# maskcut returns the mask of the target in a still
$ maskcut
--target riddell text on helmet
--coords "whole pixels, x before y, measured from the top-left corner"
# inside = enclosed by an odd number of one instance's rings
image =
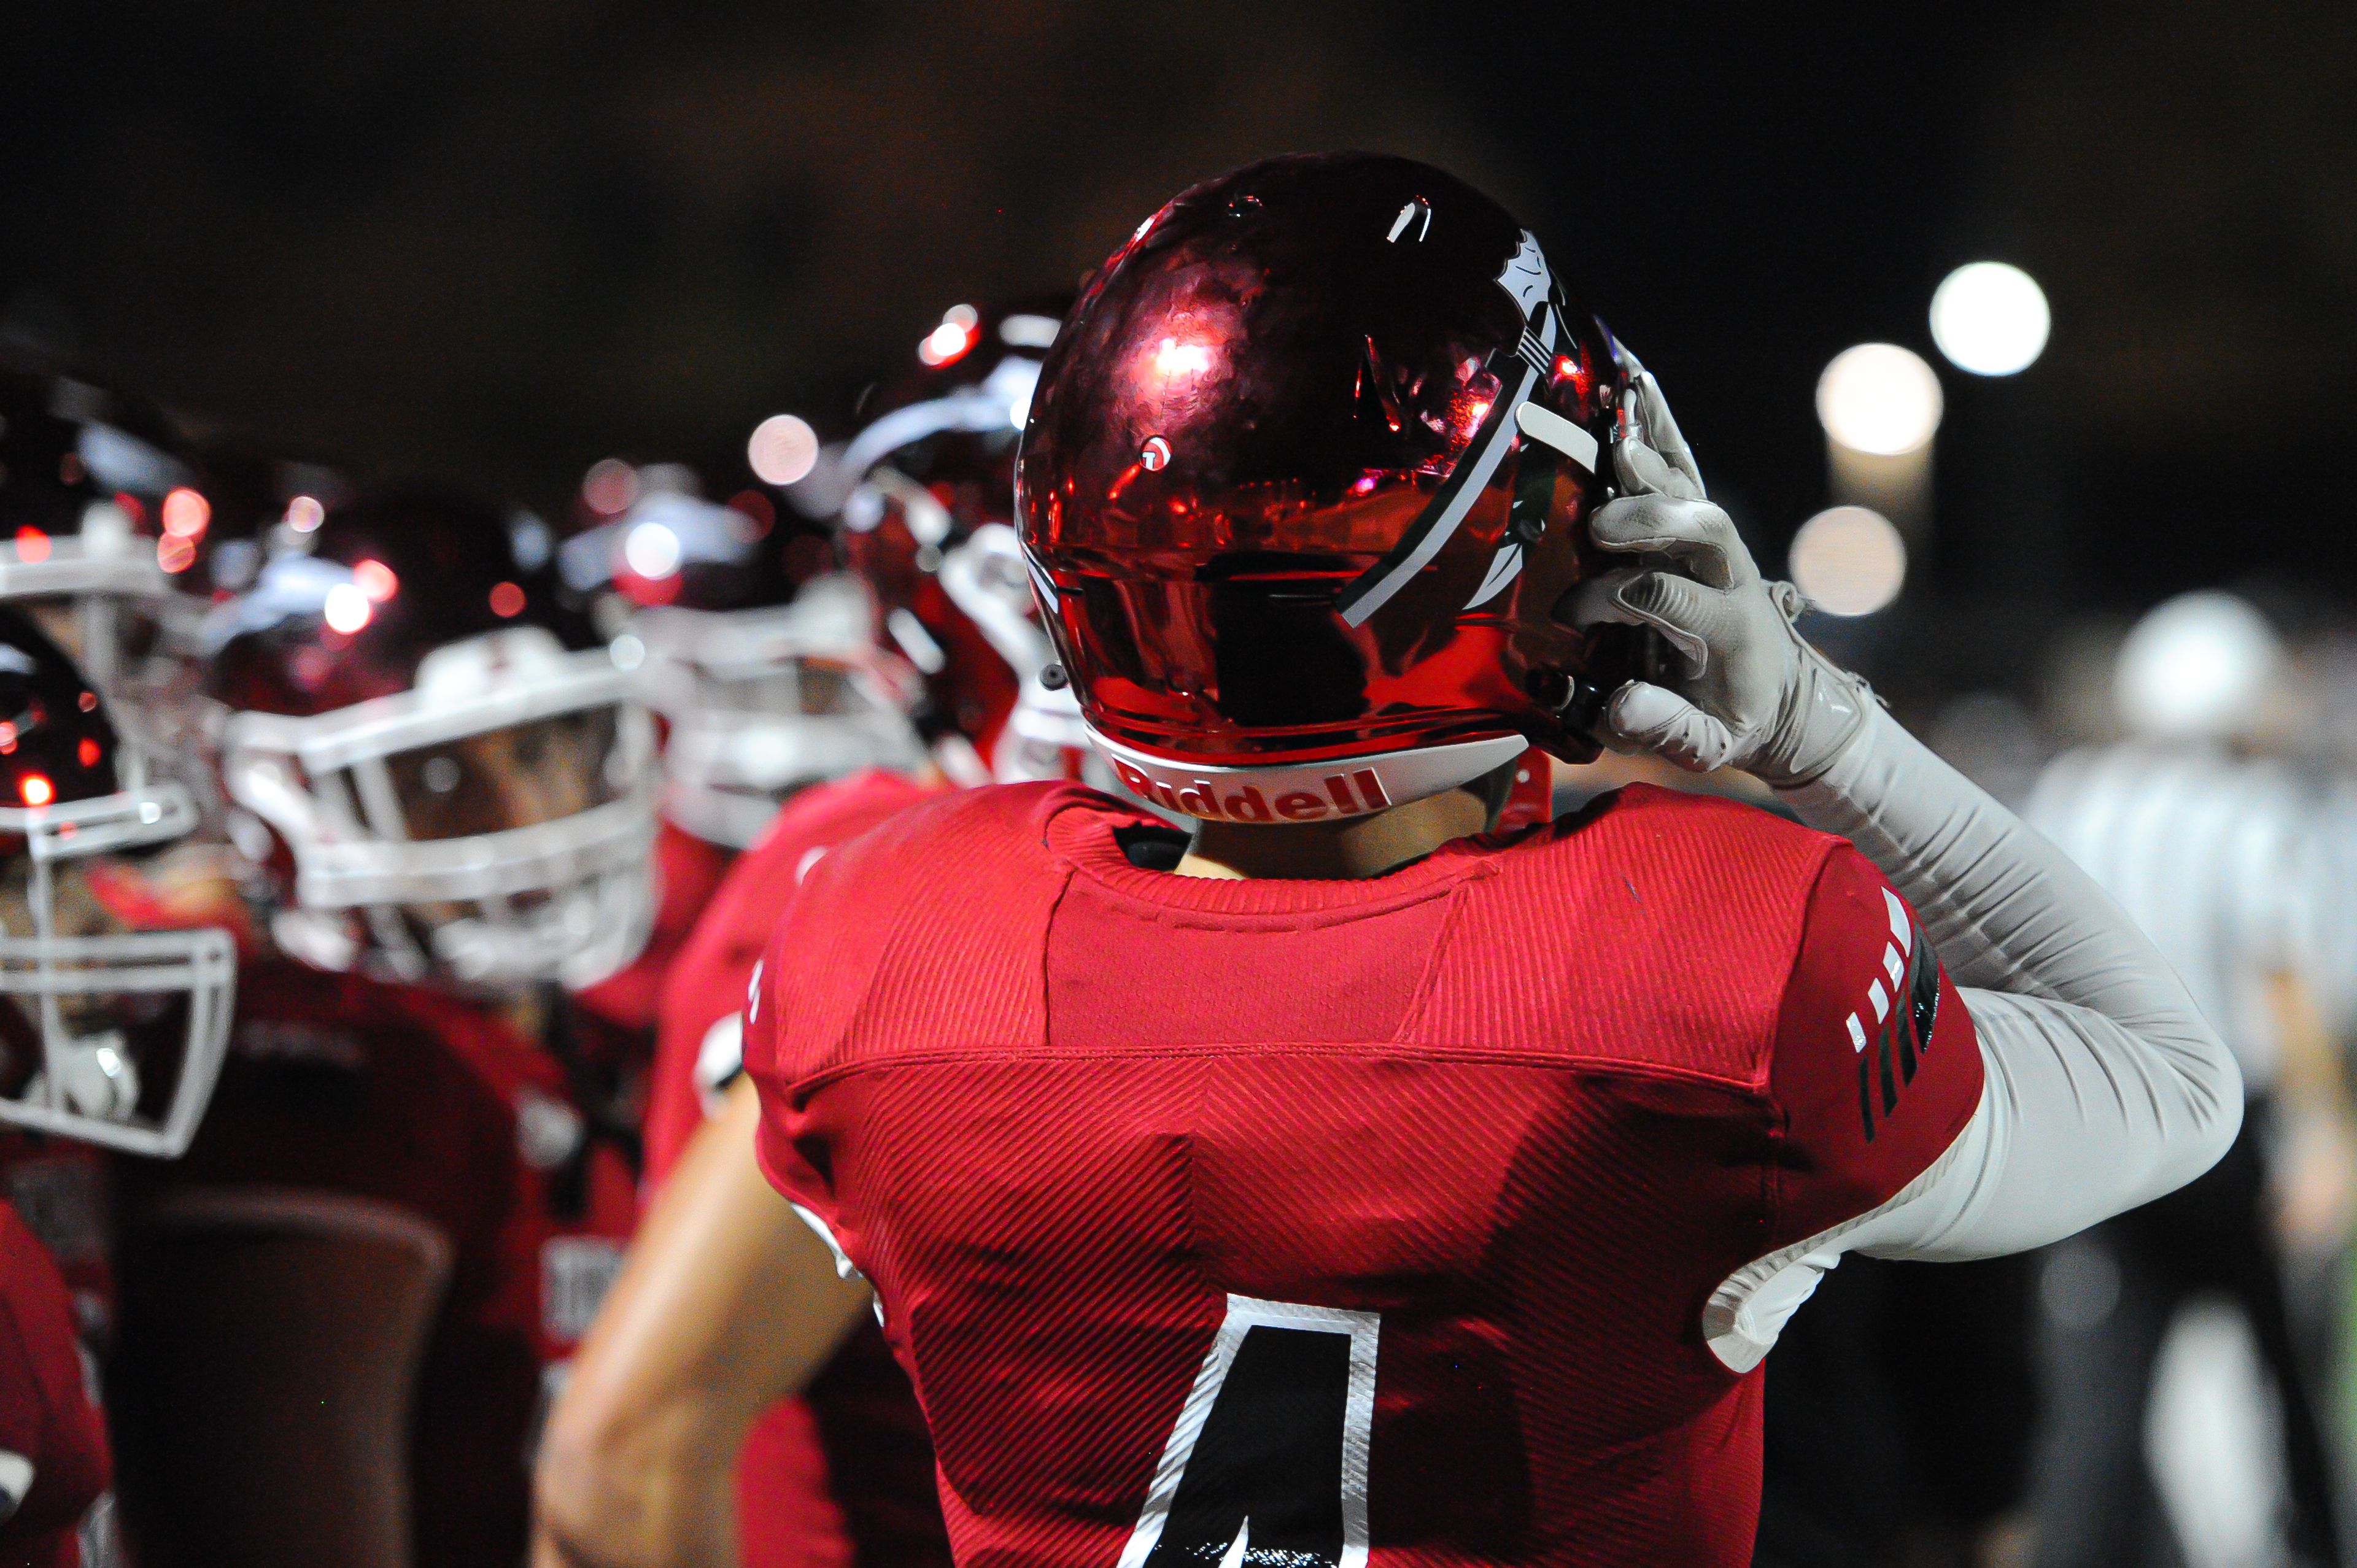
[[[1302,822],[1363,814],[1389,808],[1393,803],[1376,773],[1370,768],[1333,774],[1322,779],[1323,793],[1305,789],[1286,789],[1272,796],[1253,783],[1224,787],[1200,778],[1178,787],[1156,780],[1126,761],[1114,758],[1114,766],[1124,785],[1141,799],[1183,813],[1208,820],[1245,823]]]

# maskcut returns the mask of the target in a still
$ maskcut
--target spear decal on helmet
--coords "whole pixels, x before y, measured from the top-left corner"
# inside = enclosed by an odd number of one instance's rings
[[[1422,513],[1384,556],[1344,588],[1336,604],[1343,620],[1352,627],[1361,626],[1433,559],[1452,536],[1497,469],[1520,427],[1515,417],[1552,358],[1557,337],[1555,312],[1548,306],[1554,280],[1535,238],[1525,231],[1496,279],[1523,317],[1523,328],[1512,351],[1510,392],[1493,402],[1464,455]]]

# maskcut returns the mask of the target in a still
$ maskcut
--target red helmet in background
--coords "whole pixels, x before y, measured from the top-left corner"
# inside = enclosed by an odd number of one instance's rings
[[[101,694],[70,659],[15,607],[0,606],[0,1128],[19,1127],[148,1155],[177,1156],[186,1149],[212,1091],[227,1049],[237,953],[229,929],[152,919],[128,885],[127,866],[188,838],[199,823],[195,803],[182,784],[133,776]]]
[[[1440,170],[1397,157],[1347,154],[1273,158],[1194,187],[1146,220],[1091,281],[1047,360],[1030,411],[1018,476],[1022,534],[1053,637],[1093,738],[1137,792],[1193,815],[1261,822],[1354,816],[1471,781],[1535,745],[1574,762],[1596,755],[1587,725],[1635,647],[1626,628],[1571,629],[1550,613],[1570,587],[1598,569],[1586,535],[1587,515],[1609,496],[1604,463],[1625,381],[1613,340],[1562,288],[1534,239],[1494,202]]]
[[[209,525],[194,541],[199,547],[191,556],[175,553],[167,563],[175,590],[205,602],[244,590],[258,571],[279,529],[296,536],[317,528],[328,510],[352,497],[358,484],[347,468],[323,462],[288,457],[238,433],[199,431],[194,444],[210,508]]]
[[[207,694],[228,711],[220,723],[221,780],[233,804],[231,834],[251,859],[292,872],[272,924],[281,947],[317,967],[497,986],[554,980],[580,989],[622,968],[644,944],[651,920],[654,782],[652,725],[632,693],[636,648],[605,639],[555,592],[548,530],[538,519],[435,488],[388,486],[367,489],[307,528],[275,528],[259,567],[243,587],[216,599],[201,629]]]
[[[169,760],[180,737],[165,721],[178,711],[145,699],[146,687],[171,675],[168,632],[178,606],[174,578],[198,557],[213,520],[212,490],[180,433],[157,409],[135,398],[70,377],[0,368],[0,601],[27,611],[116,704],[125,745],[124,772],[134,778]]]
[[[1027,300],[952,307],[919,344],[914,363],[884,382],[861,411],[868,422],[833,461],[834,485],[845,492],[841,510],[843,553],[878,597],[885,638],[925,675],[934,731],[964,736],[980,754],[963,769],[973,783],[985,777],[1027,680],[1035,680],[1049,646],[989,634],[974,618],[989,615],[987,600],[961,604],[942,575],[945,559],[987,527],[1012,528],[1016,455],[1043,358],[1055,339],[1070,295],[1045,295]],[[995,571],[979,560],[968,584],[986,583]],[[944,765],[958,773],[955,748],[943,748]]]

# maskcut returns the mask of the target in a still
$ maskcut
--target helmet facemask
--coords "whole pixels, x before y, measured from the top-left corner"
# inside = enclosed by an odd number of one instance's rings
[[[366,970],[404,983],[437,976],[487,987],[554,980],[579,989],[619,971],[639,953],[651,924],[655,776],[651,722],[630,693],[631,676],[607,648],[568,652],[546,628],[524,624],[447,644],[425,656],[412,689],[305,717],[248,711],[229,716],[222,736],[222,775],[231,798],[269,828],[292,854],[293,902],[274,917],[273,934],[293,954],[321,968]]]
[[[236,967],[235,944],[225,929],[135,930],[111,905],[104,874],[129,855],[179,841],[196,826],[199,813],[183,786],[167,781],[55,804],[0,809],[0,832],[21,844],[0,886],[0,1122],[147,1155],[176,1156],[186,1149],[213,1090],[227,1048]]]
[[[915,670],[873,645],[874,607],[865,588],[845,575],[814,578],[784,606],[726,612],[661,607],[640,612],[631,626],[647,649],[640,689],[666,724],[664,813],[681,827],[710,842],[742,850],[759,839],[785,800],[809,785],[873,767],[913,772],[925,764],[926,749],[909,717],[922,693]]]

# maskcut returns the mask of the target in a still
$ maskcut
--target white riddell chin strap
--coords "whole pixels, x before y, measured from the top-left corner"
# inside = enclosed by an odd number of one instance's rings
[[[1254,824],[1305,823],[1370,814],[1463,785],[1520,756],[1529,744],[1519,734],[1326,761],[1254,767],[1205,765],[1144,752],[1118,743],[1090,728],[1088,741],[1111,763],[1125,787],[1147,803],[1200,820]]]

